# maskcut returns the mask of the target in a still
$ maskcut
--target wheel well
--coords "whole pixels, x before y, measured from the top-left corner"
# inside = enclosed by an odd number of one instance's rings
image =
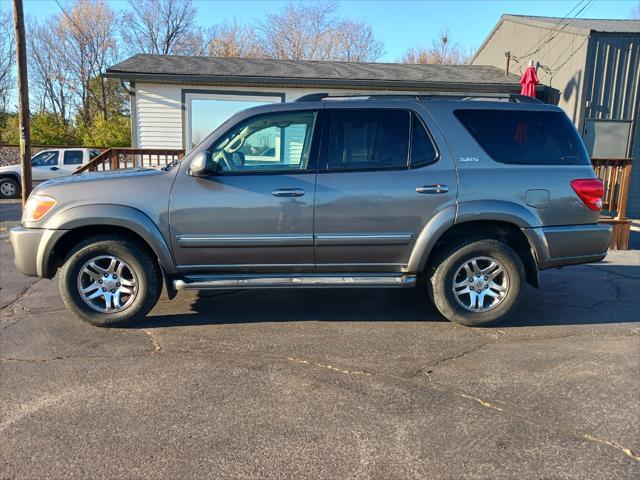
[[[1,174],[0,175],[0,179],[5,178],[11,178],[15,180],[20,184],[20,177],[16,174],[12,172],[5,172]]]
[[[142,237],[132,230],[123,227],[108,225],[91,225],[77,228],[70,231],[60,238],[54,247],[48,260],[47,271],[49,277],[53,277],[58,269],[64,264],[73,248],[79,243],[90,237],[102,234],[117,235],[129,241],[136,243],[139,247],[144,249],[150,254],[152,258],[157,259],[157,256],[151,247]]]
[[[539,282],[537,265],[534,254],[527,238],[520,228],[511,223],[499,221],[471,221],[454,225],[441,236],[436,243],[429,257],[431,259],[437,257],[440,252],[454,241],[465,238],[477,236],[482,236],[497,239],[503,241],[516,251],[524,264],[527,282],[538,289]]]

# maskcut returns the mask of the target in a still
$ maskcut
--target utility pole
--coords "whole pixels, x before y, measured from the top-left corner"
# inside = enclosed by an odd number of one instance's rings
[[[30,118],[29,107],[27,63],[23,8],[23,4],[22,0],[13,0],[13,5],[15,36],[17,60],[18,87],[19,93],[19,118],[20,140],[21,177],[22,193],[22,204],[24,208],[32,187],[31,153],[30,142]]]

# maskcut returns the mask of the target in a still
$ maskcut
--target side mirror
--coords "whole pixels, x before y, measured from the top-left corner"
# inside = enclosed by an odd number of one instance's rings
[[[188,173],[190,176],[197,177],[204,177],[209,175],[213,173],[214,169],[213,162],[208,160],[206,152],[200,152],[194,156],[194,157],[191,161]]]

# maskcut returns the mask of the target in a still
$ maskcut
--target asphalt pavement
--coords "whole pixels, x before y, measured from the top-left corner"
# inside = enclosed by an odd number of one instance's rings
[[[465,328],[442,320],[420,289],[227,291],[204,294],[182,293],[171,303],[164,297],[145,322],[130,328],[96,329],[72,317],[61,302],[56,281],[28,279],[13,271],[7,239],[0,239],[1,299],[0,328],[0,478],[166,478],[427,479],[577,478],[628,479],[640,477],[640,251],[612,253],[603,263],[543,272],[541,290],[527,288],[525,301],[512,322],[495,328]]]

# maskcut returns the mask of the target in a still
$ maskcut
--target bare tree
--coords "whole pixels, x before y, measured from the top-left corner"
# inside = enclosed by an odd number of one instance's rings
[[[8,108],[11,96],[11,91],[15,86],[15,77],[14,73],[15,57],[15,50],[13,28],[13,21],[11,15],[6,11],[0,13],[0,114],[6,112]]]
[[[59,33],[66,63],[65,67],[72,80],[70,84],[77,100],[77,109],[83,122],[90,123],[93,116],[92,108],[96,109],[106,120],[109,114],[109,101],[117,92],[118,86],[112,81],[108,81],[101,76],[108,66],[116,62],[118,57],[118,47],[115,35],[117,18],[113,10],[102,0],[94,0],[90,1],[76,0],[70,10],[64,10],[60,20]]]
[[[381,57],[384,52],[384,48],[383,43],[376,38],[371,27],[364,22],[346,19],[341,21],[337,26],[334,41],[336,45],[335,58],[342,61],[361,62],[367,62],[374,61]]]
[[[255,58],[264,56],[254,28],[249,25],[241,25],[234,21],[233,23],[229,23],[217,25],[210,28],[206,35],[208,41],[205,50],[209,56],[222,57],[236,57]]]
[[[640,5],[636,4],[631,10],[629,14],[629,18],[632,19],[639,19],[640,21]]]
[[[315,3],[290,1],[280,13],[268,14],[266,20],[258,24],[257,29],[260,33],[260,41],[263,46],[265,56],[281,59],[338,61],[374,61],[383,53],[383,44],[375,38],[371,29],[366,23],[346,19],[342,20],[335,16],[336,6],[335,2],[319,2]]]
[[[122,16],[120,33],[123,41],[123,46],[128,53],[133,55],[139,53],[167,55],[197,55],[203,53],[203,43],[199,28],[196,25],[197,10],[190,0],[130,0],[131,10]]]
[[[468,62],[469,56],[467,52],[456,43],[451,43],[449,36],[448,28],[441,32],[439,36],[433,40],[431,46],[425,47],[409,48],[403,55],[400,60],[401,63],[425,64],[464,64]]]
[[[59,117],[65,125],[69,123],[71,113],[69,105],[72,96],[71,81],[72,80],[67,68],[67,59],[59,39],[60,23],[58,18],[54,16],[41,23],[33,21],[29,22],[27,39],[29,59],[30,86],[31,90],[30,94],[32,106],[36,106],[35,110],[41,112],[45,111],[53,113]]]

